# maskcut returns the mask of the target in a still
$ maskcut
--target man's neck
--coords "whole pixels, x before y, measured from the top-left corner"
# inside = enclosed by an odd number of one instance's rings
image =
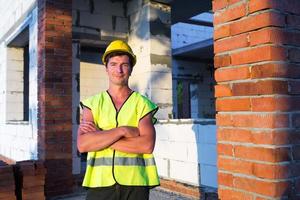
[[[111,96],[115,99],[120,99],[127,98],[128,96],[132,91],[128,86],[124,86],[118,87],[114,86],[116,87],[109,87],[108,91]]]

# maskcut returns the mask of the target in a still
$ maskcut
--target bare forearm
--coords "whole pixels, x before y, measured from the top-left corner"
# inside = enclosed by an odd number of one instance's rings
[[[85,133],[79,133],[80,135],[77,142],[78,150],[81,152],[85,152],[101,150],[108,147],[118,140],[122,137],[123,137],[123,133],[121,129],[112,129],[110,130],[104,131],[100,131]]]
[[[111,149],[112,148],[116,150],[125,152],[130,153],[145,153],[143,154],[151,153],[153,152],[155,143],[155,139],[151,138],[148,136],[137,136],[139,137],[126,138],[122,138],[111,145]]]

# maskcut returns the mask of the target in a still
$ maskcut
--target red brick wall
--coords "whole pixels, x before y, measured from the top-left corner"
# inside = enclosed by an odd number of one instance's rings
[[[46,196],[53,196],[70,192],[72,189],[72,48],[72,0],[38,0],[38,117],[38,155],[40,160],[44,160],[47,171],[45,182],[45,190]]]
[[[300,4],[300,0],[213,0],[214,24],[215,78],[217,82],[215,94],[216,98],[218,135],[218,176],[219,186],[218,191],[220,199],[260,199],[281,198],[296,199],[300,198],[300,114]]]

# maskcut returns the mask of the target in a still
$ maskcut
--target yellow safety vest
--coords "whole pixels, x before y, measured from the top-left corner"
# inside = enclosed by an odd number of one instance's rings
[[[87,160],[87,166],[83,184],[83,186],[92,188],[97,187],[102,187],[111,186],[117,183],[121,185],[134,186],[154,186],[159,185],[159,179],[153,154],[139,154],[122,152],[108,148],[105,149],[88,153]],[[141,119],[150,113],[154,115],[158,109],[158,107],[148,99],[136,92],[133,91],[118,111],[116,109],[111,97],[107,91],[91,97],[81,102],[81,105],[90,108],[93,115],[94,121],[97,127],[103,130],[109,130],[121,126],[127,126],[138,127],[138,124]],[[157,121],[153,116],[153,124]]]

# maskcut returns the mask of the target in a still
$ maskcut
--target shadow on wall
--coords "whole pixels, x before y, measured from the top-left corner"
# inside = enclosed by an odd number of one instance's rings
[[[196,151],[198,166],[199,190],[200,195],[202,199],[218,199],[217,189],[218,185],[217,176],[217,159],[216,136],[216,127],[215,120],[207,120],[203,121],[199,120],[194,122],[192,129],[194,131],[196,140],[195,143],[196,147]]]

